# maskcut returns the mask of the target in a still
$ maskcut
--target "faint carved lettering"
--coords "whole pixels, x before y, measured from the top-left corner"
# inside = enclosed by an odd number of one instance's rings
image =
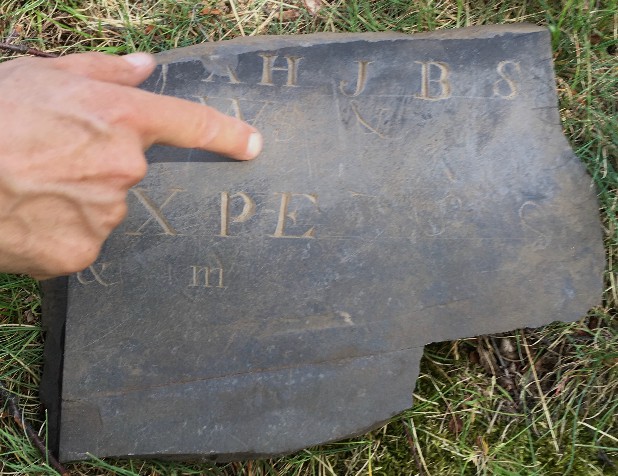
[[[358,102],[354,100],[350,100],[350,105],[356,117],[358,122],[366,129],[371,132],[375,134],[382,139],[387,139],[388,137],[377,128],[379,127],[374,126],[367,121],[361,114],[358,107]]]
[[[239,84],[243,83],[238,79],[236,72],[231,66],[227,65],[226,67],[228,79],[230,84]],[[202,81],[207,82],[214,82],[214,78],[217,77],[222,76],[213,72],[207,77],[207,78],[202,80]]]
[[[298,135],[300,129],[296,126],[303,121],[306,117],[305,113],[297,103],[290,103],[283,106],[275,108],[269,115],[269,124],[273,129],[273,138],[275,142],[292,142]]]
[[[445,174],[447,178],[450,182],[455,183],[456,181],[454,172],[452,168],[449,164],[447,160],[444,156],[441,156],[440,159],[443,165]]]
[[[269,101],[253,101],[237,98],[228,98],[204,96],[194,96],[201,104],[215,107],[228,115],[231,115],[252,125],[257,126],[267,106],[273,104]],[[227,110],[225,110],[225,106],[221,107],[220,101],[227,104]],[[244,105],[245,106],[241,106],[241,100]],[[260,103],[258,105],[254,106],[256,103]]]
[[[518,95],[518,86],[512,76],[514,72],[518,77],[521,73],[519,62],[509,61],[502,61],[497,65],[496,70],[501,79],[496,81],[493,86],[493,92],[495,96],[499,96],[505,99],[512,99]]]
[[[530,200],[523,203],[519,209],[518,212],[519,217],[524,227],[531,231],[536,235],[536,239],[530,244],[537,250],[545,249],[549,246],[551,239],[544,233],[538,229],[536,224],[531,224],[534,220],[536,218],[542,217],[541,207],[535,202]],[[538,219],[539,225],[537,226],[542,226],[542,219]],[[536,211],[536,217],[534,216]]]
[[[422,62],[416,61],[416,63],[421,64],[421,92],[418,98],[429,100],[439,100],[448,98],[451,94],[451,90],[450,83],[448,79],[449,71],[448,63],[431,61],[427,62]]]
[[[104,279],[104,274],[108,268],[110,263],[100,263],[98,270],[95,264],[91,265],[84,270],[77,273],[76,274],[77,279],[80,284],[85,285],[89,285],[95,283],[97,283],[103,286],[108,287],[118,283],[114,282],[110,282]]]
[[[230,103],[230,107],[228,109],[225,113],[225,114],[230,115],[232,115],[238,119],[243,120],[244,122],[245,118],[241,108],[239,99],[237,98],[229,98]]]
[[[343,80],[340,83],[340,91],[346,96],[351,97],[355,97],[361,94],[364,90],[366,85],[367,79],[367,68],[369,64],[374,62],[363,60],[355,62],[358,64],[358,71],[356,83],[356,87],[353,93],[349,94],[345,90],[349,83]]]
[[[302,57],[286,56],[285,57],[287,63],[287,67],[275,67],[274,64],[278,56],[269,54],[261,54],[259,55],[263,60],[262,78],[259,84],[264,85],[274,86],[273,79],[273,72],[278,71],[283,71],[287,72],[287,80],[285,86],[292,87],[297,85],[298,69],[298,65]]]
[[[241,223],[246,221],[252,217],[255,213],[255,202],[250,197],[250,196],[243,192],[236,193],[230,196],[229,192],[225,191],[221,193],[220,236],[225,237],[229,236],[229,230],[230,218],[232,223]],[[231,218],[230,216],[230,200],[237,197],[243,200],[243,208],[240,214]]]
[[[446,228],[444,221],[442,218],[443,217],[435,216],[430,212],[425,210],[418,210],[416,214],[418,222],[422,231],[425,236],[434,237],[441,235],[445,232]]]
[[[245,119],[241,109],[239,99],[235,98],[230,98],[231,104],[231,108],[233,112],[234,117],[238,118],[239,119],[245,121]],[[228,116],[230,112],[231,111],[228,111]]]
[[[150,223],[154,220],[159,224],[165,235],[178,235],[177,231],[174,228],[169,222],[162,212],[163,208],[179,193],[185,191],[181,189],[170,189],[170,193],[161,205],[157,206],[147,194],[145,190],[140,188],[132,188],[130,190],[138,200],[150,214],[150,216],[139,228],[132,232],[126,232],[127,235],[143,235],[142,230]]]
[[[223,278],[224,280],[224,269],[220,266],[215,267],[205,266],[191,266],[192,272],[192,278],[189,287],[216,288],[225,288]]]
[[[289,235],[285,234],[286,220],[291,220],[294,225],[297,223],[297,209],[289,213],[289,205],[293,197],[301,197],[309,201],[317,207],[317,195],[313,194],[301,194],[286,192],[277,192],[281,195],[281,199],[277,224],[274,234],[270,237],[281,238],[305,238],[310,239],[315,238],[315,232],[314,227],[311,227],[301,235]]]
[[[222,99],[229,102],[229,106],[226,112],[225,110],[224,114],[233,116],[241,120],[245,120],[244,115],[240,106],[239,98],[220,98],[205,96],[193,96],[203,105],[208,105],[207,103],[209,99]]]
[[[442,198],[436,198],[431,204],[427,203],[419,206],[415,209],[414,213],[419,229],[425,236],[436,237],[443,234],[453,225],[458,223],[457,215],[461,212],[464,203],[460,197],[449,192]]]

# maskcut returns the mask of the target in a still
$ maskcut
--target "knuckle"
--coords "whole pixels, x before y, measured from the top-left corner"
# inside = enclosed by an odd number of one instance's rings
[[[135,159],[132,169],[132,173],[130,177],[132,184],[137,183],[143,179],[146,175],[148,167],[145,158],[142,153],[136,161]]]
[[[114,166],[113,172],[121,181],[124,187],[128,188],[140,182],[145,176],[147,172],[147,163],[144,155],[141,153],[131,153],[127,154],[126,158]]]
[[[108,103],[103,106],[100,112],[101,116],[110,124],[118,124],[129,125],[135,123],[135,109],[127,99],[128,98],[123,98],[123,100],[113,101]],[[105,84],[101,86],[103,97],[105,97],[111,93],[117,91],[110,91],[110,89],[116,89]]]
[[[110,232],[114,228],[122,222],[126,216],[128,211],[128,208],[125,201],[123,201],[110,208],[106,215],[105,223],[106,233]]]

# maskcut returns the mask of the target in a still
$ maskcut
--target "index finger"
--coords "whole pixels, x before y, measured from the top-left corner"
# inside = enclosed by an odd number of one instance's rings
[[[241,160],[249,160],[255,158],[262,149],[262,136],[255,128],[240,120],[222,113],[208,106],[169,96],[165,96],[133,89],[134,102],[132,106],[129,120],[140,132],[144,140],[144,145],[149,146],[155,143],[188,148],[200,148]]]

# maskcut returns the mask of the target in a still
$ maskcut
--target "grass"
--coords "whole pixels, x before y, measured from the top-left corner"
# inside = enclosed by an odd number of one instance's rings
[[[130,52],[138,50],[154,52],[204,42],[261,34],[287,35],[323,31],[353,32],[395,30],[408,33],[491,23],[531,22],[549,27],[552,34],[563,128],[578,156],[583,160],[598,186],[607,250],[606,291],[602,303],[577,322],[427,346],[416,388],[414,406],[381,428],[362,437],[306,450],[284,458],[219,465],[170,463],[151,461],[98,461],[69,465],[71,473],[87,475],[346,475],[618,475],[618,282],[618,219],[616,215],[618,180],[618,1],[569,0],[559,1],[374,0],[326,1],[317,15],[310,12],[304,2],[265,0],[195,1],[146,0],[142,1],[0,0],[0,39],[13,38],[21,44],[63,54],[81,51]],[[42,332],[39,321],[39,297],[36,283],[25,277],[0,275],[0,377],[17,396],[30,422],[45,436],[45,419],[37,395],[42,356]],[[0,474],[55,474],[13,421],[3,412],[0,421]]]

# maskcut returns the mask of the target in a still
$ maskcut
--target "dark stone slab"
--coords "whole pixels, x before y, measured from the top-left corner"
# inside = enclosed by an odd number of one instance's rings
[[[225,460],[278,454],[364,432],[410,406],[418,364],[425,343],[577,319],[601,299],[604,258],[596,198],[589,177],[561,134],[548,33],[539,27],[522,25],[478,28],[409,36],[390,34],[258,38],[189,47],[160,55],[161,65],[143,88],[206,103],[247,120],[263,131],[267,145],[257,161],[239,164],[203,151],[154,147],[147,153],[151,165],[147,178],[129,193],[130,216],[108,240],[98,262],[47,296],[46,321],[51,330],[44,396],[52,410],[50,427],[63,461],[99,456],[145,456]]]

